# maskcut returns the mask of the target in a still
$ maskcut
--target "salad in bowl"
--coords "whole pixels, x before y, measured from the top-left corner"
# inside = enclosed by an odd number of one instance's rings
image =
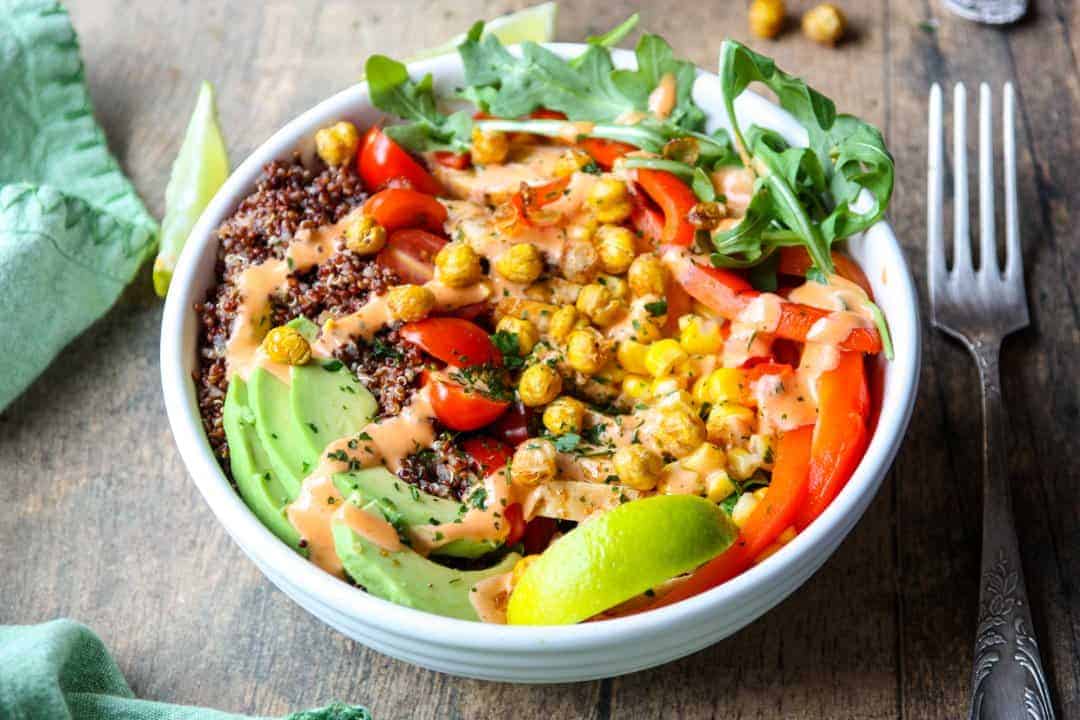
[[[364,126],[345,116],[320,126],[302,152],[266,165],[255,187],[218,226],[215,281],[199,306],[198,407],[212,449],[248,508],[281,541],[325,571],[393,603],[452,618],[515,625],[561,625],[638,614],[706,592],[761,563],[816,522],[851,477],[868,446],[880,400],[868,375],[873,359],[892,355],[889,329],[862,269],[841,246],[882,219],[892,192],[893,164],[879,132],[740,43],[724,42],[720,70],[726,122],[710,128],[692,93],[699,72],[654,34],[641,37],[635,70],[617,67],[608,48],[630,28],[624,25],[568,57],[530,42],[510,51],[478,23],[457,48],[465,82],[440,98],[430,76],[412,77],[403,63],[375,55],[365,65],[370,101],[386,118]],[[767,85],[802,128],[800,138],[736,121],[734,99],[754,82]]]

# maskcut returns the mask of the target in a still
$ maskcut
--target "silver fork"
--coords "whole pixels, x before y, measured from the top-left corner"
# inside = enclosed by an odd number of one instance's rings
[[[1051,719],[1054,714],[1035,636],[1024,580],[1013,515],[1004,446],[1004,422],[999,365],[1000,346],[1005,336],[1029,324],[1022,265],[1017,202],[1013,86],[1005,84],[1003,103],[1003,139],[1006,260],[1002,271],[996,252],[991,97],[989,86],[980,85],[979,118],[979,263],[976,269],[971,253],[966,146],[966,89],[957,83],[954,94],[954,232],[952,269],[946,267],[943,212],[944,172],[941,88],[935,83],[930,94],[928,180],[928,245],[927,268],[933,324],[962,342],[974,356],[980,374],[984,420],[983,451],[983,527],[980,601],[974,658],[970,718]]]

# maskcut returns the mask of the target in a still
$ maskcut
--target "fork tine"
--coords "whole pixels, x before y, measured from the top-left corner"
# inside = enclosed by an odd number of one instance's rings
[[[954,231],[953,272],[958,275],[970,275],[972,271],[971,246],[970,242],[968,172],[966,144],[966,89],[963,83],[957,83],[954,89],[953,129],[954,159],[953,181],[954,189]]]
[[[1006,276],[1010,281],[1022,276],[1022,259],[1017,201],[1015,134],[1015,95],[1012,83],[1006,83],[1004,87],[1003,102],[1003,146],[1005,201],[1006,255],[1005,272]]]
[[[927,274],[932,299],[946,280],[943,209],[944,205],[944,174],[942,90],[938,84],[934,83],[931,88],[929,107],[928,170],[928,191],[927,214],[928,231],[927,250]]]
[[[985,82],[980,84],[979,99],[979,188],[980,222],[979,232],[980,250],[979,272],[989,277],[998,278],[999,269],[996,254],[994,182],[992,123],[992,100],[989,86]]]

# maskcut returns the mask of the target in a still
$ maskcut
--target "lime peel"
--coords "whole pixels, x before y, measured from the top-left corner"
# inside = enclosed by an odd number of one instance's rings
[[[172,168],[165,194],[166,211],[162,223],[160,249],[153,268],[153,282],[156,293],[161,297],[165,296],[179,255],[194,225],[219,188],[223,185],[229,173],[229,164],[225,143],[218,125],[214,91],[211,84],[204,81],[201,86],[195,108],[189,121],[182,144]]]
[[[629,502],[580,526],[554,543],[528,567],[513,591],[508,606],[508,624],[547,625],[569,624],[579,622],[643,593],[671,578],[694,569],[727,549],[738,535],[738,529],[718,506],[701,497],[685,495],[662,495]]]
[[[495,18],[485,23],[484,30],[485,34],[494,34],[505,46],[530,41],[540,43],[550,42],[554,40],[557,12],[557,2],[546,2]],[[455,52],[459,44],[465,40],[467,34],[463,33],[440,45],[423,51],[412,57],[409,61],[434,57]]]

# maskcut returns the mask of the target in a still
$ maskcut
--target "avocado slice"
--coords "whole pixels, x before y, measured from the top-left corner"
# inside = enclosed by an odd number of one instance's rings
[[[303,554],[299,547],[300,536],[285,516],[285,507],[294,497],[279,479],[273,470],[266,452],[260,442],[255,426],[255,416],[248,404],[248,390],[244,380],[234,376],[229,385],[223,409],[223,424],[229,447],[232,474],[242,498],[263,524],[286,543]]]
[[[421,491],[414,486],[404,482],[384,467],[380,466],[335,475],[334,483],[345,498],[357,493],[367,501],[376,501],[396,512],[402,524],[409,526],[432,524],[451,524],[461,517],[464,505],[456,501],[444,499]],[[496,549],[501,543],[485,540],[459,539],[435,549],[434,554],[466,558],[480,557]]]
[[[408,549],[397,552],[388,552],[356,533],[344,523],[335,522],[332,529],[336,551],[349,575],[371,594],[401,605],[449,617],[476,621],[480,620],[470,602],[470,593],[475,584],[487,578],[511,571],[520,556],[512,552],[494,566],[483,570],[463,571],[442,566]],[[362,507],[367,511],[378,513],[379,509],[375,501],[370,501]],[[348,501],[360,503],[364,502],[360,496],[354,495]]]
[[[314,362],[291,368],[290,407],[297,439],[305,445],[307,452],[317,458],[329,443],[340,438],[354,436],[370,423],[377,410],[376,400],[358,379],[338,361],[325,364]]]
[[[249,379],[248,394],[255,417],[255,425],[259,439],[266,450],[272,469],[289,492],[291,498],[295,498],[299,493],[302,480],[316,467],[319,452],[313,452],[306,443],[302,441],[295,430],[291,411],[289,387],[270,372],[260,367],[252,372]]]

